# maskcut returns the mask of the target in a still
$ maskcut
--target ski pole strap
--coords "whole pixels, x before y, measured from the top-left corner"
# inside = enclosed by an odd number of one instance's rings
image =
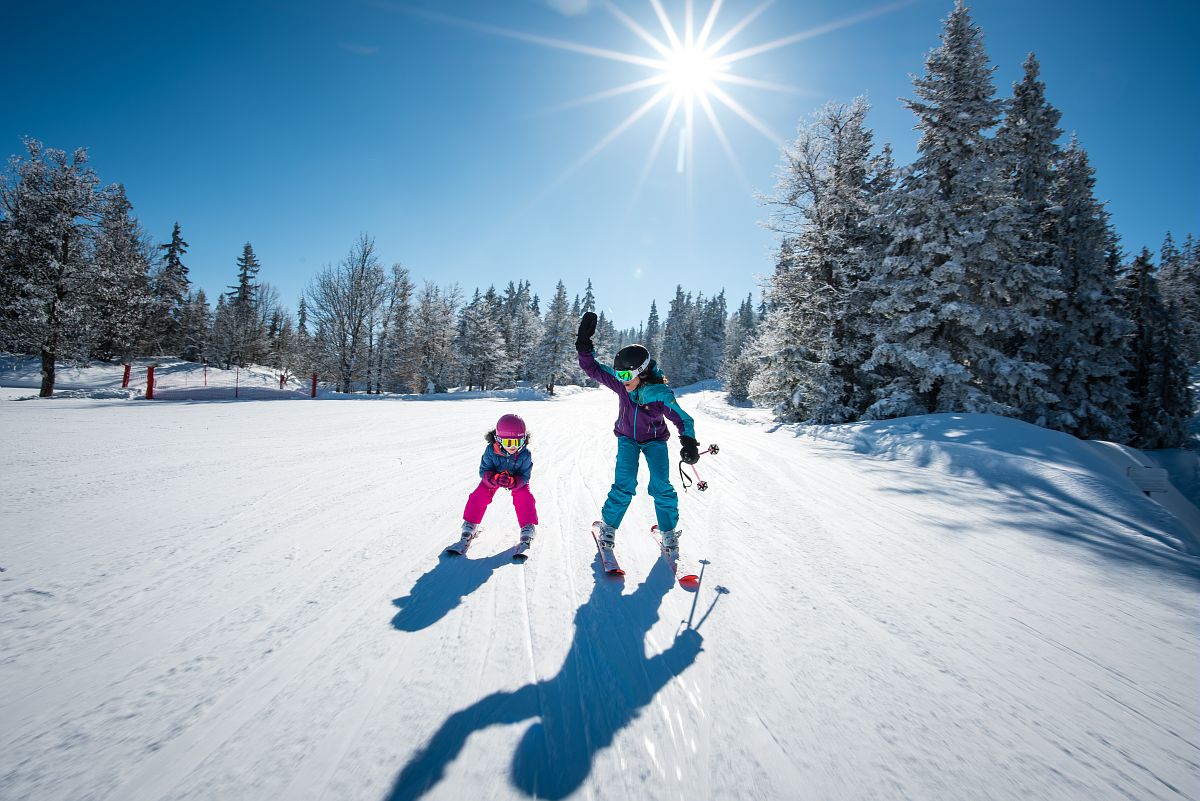
[[[684,463],[681,459],[678,463],[678,468],[681,485],[685,491],[693,484],[692,480],[686,473],[684,469]]]

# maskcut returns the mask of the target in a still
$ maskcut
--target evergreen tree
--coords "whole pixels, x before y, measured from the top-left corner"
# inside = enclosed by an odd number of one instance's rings
[[[41,397],[53,394],[57,359],[86,356],[81,347],[85,308],[83,300],[91,280],[88,256],[92,232],[100,207],[97,191],[99,179],[87,164],[87,151],[79,148],[70,157],[63,151],[45,148],[40,141],[26,138],[27,159],[12,158],[0,198],[0,346],[17,352],[39,354],[42,366]]]
[[[698,379],[698,353],[695,334],[696,326],[693,302],[691,295],[685,295],[681,285],[677,285],[676,294],[670,305],[663,332],[662,349],[657,363],[675,385],[682,386],[692,383]]]
[[[209,355],[209,339],[213,323],[213,314],[208,304],[206,296],[202,288],[188,293],[179,316],[180,357],[193,362],[206,361]]]
[[[537,369],[534,380],[545,388],[552,396],[556,386],[569,380],[578,370],[576,355],[574,348],[575,332],[578,326],[578,316],[573,314],[567,300],[565,285],[560,280],[543,322],[543,334],[536,351],[535,362]]]
[[[158,246],[163,255],[158,270],[151,282],[154,305],[154,317],[148,334],[150,347],[164,353],[181,353],[184,347],[183,320],[190,290],[189,272],[182,259],[190,245],[182,239],[180,223],[175,222],[170,242]]]
[[[580,314],[588,312],[596,313],[596,305],[592,283],[590,277],[587,281],[585,293],[580,310]]]
[[[455,320],[461,301],[461,291],[457,286],[453,286],[443,293],[433,282],[426,282],[419,295],[413,317],[412,339],[413,343],[412,357],[413,373],[420,392],[446,392],[459,372],[454,346]]]
[[[720,374],[724,354],[727,318],[727,305],[723,289],[719,294],[705,302],[702,309],[698,309],[699,317],[698,340],[698,379],[703,380],[715,378]]]
[[[1123,284],[1123,292],[1134,330],[1130,348],[1132,368],[1129,374],[1129,385],[1132,396],[1132,443],[1135,447],[1152,449],[1179,447],[1187,440],[1187,426],[1193,410],[1187,366],[1181,356],[1178,317],[1163,301],[1149,250],[1144,249],[1132,264]]]
[[[412,346],[412,312],[411,305],[413,286],[408,269],[397,263],[392,266],[385,294],[386,299],[383,311],[383,324],[380,336],[379,348],[380,358],[376,370],[376,386],[392,392],[411,392],[417,389],[413,375],[411,358]]]
[[[484,295],[476,289],[473,299],[462,310],[457,341],[457,353],[464,377],[463,382],[469,389],[487,389],[496,385],[496,376],[506,372],[506,353],[498,318],[499,297],[492,286]]]
[[[749,400],[749,387],[756,371],[757,365],[750,348],[756,336],[758,327],[758,318],[752,302],[752,297],[749,293],[736,313],[730,317],[726,329],[725,344],[720,374],[725,387],[731,398],[736,401],[743,402]]]
[[[237,284],[229,287],[224,296],[226,301],[223,311],[219,303],[217,317],[220,322],[222,352],[218,355],[227,367],[236,364],[243,367],[261,357],[264,347],[265,331],[261,325],[259,313],[257,275],[261,267],[251,245],[248,241],[244,246],[242,255],[237,259],[238,275]]]
[[[656,306],[656,302],[652,300],[649,314],[643,334],[644,339],[641,343],[646,347],[650,354],[656,358],[661,358],[662,346],[662,330],[658,311]]]
[[[1073,141],[1061,160],[1050,194],[1052,212],[1047,230],[1050,265],[1058,273],[1063,296],[1051,303],[1049,316],[1056,323],[1051,333],[1045,332],[1037,348],[1050,367],[1049,388],[1056,399],[1045,408],[1045,424],[1082,438],[1125,442],[1129,436],[1129,408],[1131,400],[1124,374],[1129,370],[1124,343],[1131,329],[1116,291],[1118,277],[1105,252],[1111,235],[1107,212],[1094,196],[1095,178],[1085,152]]]
[[[896,191],[886,196],[879,221],[890,227],[891,237],[883,258],[873,265],[873,311],[882,318],[876,345],[864,367],[882,384],[867,414],[870,418],[947,411],[1021,414],[1032,404],[1048,402],[1046,365],[1023,357],[1016,345],[1024,337],[1035,337],[1048,325],[1044,310],[1058,294],[1049,275],[1021,257],[1019,216],[985,133],[999,122],[1001,103],[996,98],[981,34],[960,0],[946,21],[941,45],[926,58],[926,74],[913,80],[918,98],[904,102],[916,114],[921,132],[917,160]]]
[[[861,97],[849,105],[829,104],[817,112],[811,124],[801,129],[794,146],[785,150],[785,162],[773,203],[776,207],[772,227],[783,235],[776,269],[766,293],[774,312],[763,327],[755,349],[760,356],[761,377],[752,383],[751,391],[758,402],[774,407],[780,419],[836,422],[854,418],[867,406],[867,394],[858,368],[868,354],[872,339],[867,266],[878,260],[882,236],[869,221],[877,198],[892,187],[891,151],[872,157],[872,135],[865,123],[869,107]]]
[[[1189,365],[1196,365],[1200,360],[1200,250],[1194,235],[1188,234],[1181,249],[1176,246],[1172,236],[1168,231],[1160,252],[1159,275],[1161,290],[1164,300],[1174,308],[1179,319],[1181,347],[1184,358]]]
[[[139,223],[131,216],[132,205],[128,200],[123,186],[118,184],[103,192],[99,224],[95,232],[92,254],[91,278],[86,295],[88,307],[88,335],[92,355],[108,360],[116,358],[127,360],[134,355],[135,348],[151,321],[153,303],[150,292],[150,245]]]

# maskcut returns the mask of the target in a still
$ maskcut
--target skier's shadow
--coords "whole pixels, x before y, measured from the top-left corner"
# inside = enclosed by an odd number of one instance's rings
[[[430,791],[444,777],[446,766],[459,755],[471,735],[490,726],[534,720],[515,747],[510,776],[513,787],[534,798],[561,799],[576,791],[589,775],[595,754],[612,743],[618,731],[628,725],[661,689],[693,663],[701,650],[702,637],[691,627],[681,632],[667,650],[650,658],[645,657],[644,638],[658,618],[661,601],[675,580],[661,559],[633,595],[621,596],[619,585],[599,572],[589,601],[577,610],[573,643],[557,675],[509,692],[496,692],[451,715],[401,771],[387,801],[412,801]]]
[[[397,630],[415,632],[435,624],[461,603],[463,598],[476,590],[488,581],[494,571],[501,566],[513,562],[510,549],[491,556],[476,559],[465,556],[455,556],[442,553],[437,564],[417,580],[407,596],[395,599],[392,603],[401,610],[392,618],[392,624]]]

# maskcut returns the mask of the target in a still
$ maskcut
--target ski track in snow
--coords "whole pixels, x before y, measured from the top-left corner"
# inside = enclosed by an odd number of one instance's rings
[[[164,404],[83,399],[0,404],[8,445],[0,462],[0,705],[0,796],[7,799],[484,799],[965,798],[1187,799],[1200,797],[1200,692],[1196,686],[1198,561],[1169,551],[1154,509],[1105,478],[975,450],[876,449],[801,429],[779,429],[711,391],[682,394],[702,442],[723,446],[697,465],[711,490],[681,492],[682,550],[704,574],[695,594],[671,582],[647,529],[655,521],[642,464],[638,493],[617,538],[624,580],[598,575],[590,528],[609,488],[615,454],[612,394],[598,389],[544,402],[501,398]],[[512,562],[517,526],[509,495],[499,491],[467,556],[447,557],[489,428],[510,410],[523,414],[531,427],[540,528],[528,562]]]

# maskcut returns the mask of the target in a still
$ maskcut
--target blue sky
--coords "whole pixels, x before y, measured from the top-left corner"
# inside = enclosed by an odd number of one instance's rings
[[[4,97],[0,105],[0,155],[17,154],[24,134],[65,150],[85,145],[103,182],[124,182],[136,214],[154,238],[165,241],[177,219],[191,247],[185,263],[211,300],[234,280],[243,242],[251,241],[262,263],[261,279],[274,285],[290,309],[320,266],[341,260],[362,231],[374,236],[384,264],[403,263],[418,282],[458,283],[466,290],[527,278],[545,301],[561,277],[573,296],[592,278],[600,304],[620,326],[637,325],[655,298],[664,313],[677,283],[709,295],[724,288],[732,309],[770,272],[774,237],[759,225],[770,214],[755,194],[772,191],[781,146],[820,104],[867,95],[877,143],[891,142],[900,163],[912,162],[918,137],[912,116],[900,103],[937,39],[952,0],[722,2],[709,42],[754,14],[721,51],[726,55],[787,38],[796,40],[738,60],[728,70],[741,78],[789,87],[786,92],[749,85],[720,84],[755,125],[713,99],[728,150],[698,109],[690,161],[680,158],[681,116],[674,119],[654,149],[669,103],[664,100],[597,151],[596,147],[656,93],[657,86],[577,103],[660,72],[584,49],[652,58],[658,54],[637,30],[667,40],[650,0],[366,1],[42,2],[2,8]],[[993,62],[998,92],[1007,97],[1028,51],[1037,53],[1049,96],[1089,153],[1127,252],[1160,247],[1165,231],[1200,234],[1200,12],[1191,1],[978,0],[969,4]],[[660,0],[676,31],[685,29],[686,0]],[[702,28],[711,3],[694,1],[694,30]]]

